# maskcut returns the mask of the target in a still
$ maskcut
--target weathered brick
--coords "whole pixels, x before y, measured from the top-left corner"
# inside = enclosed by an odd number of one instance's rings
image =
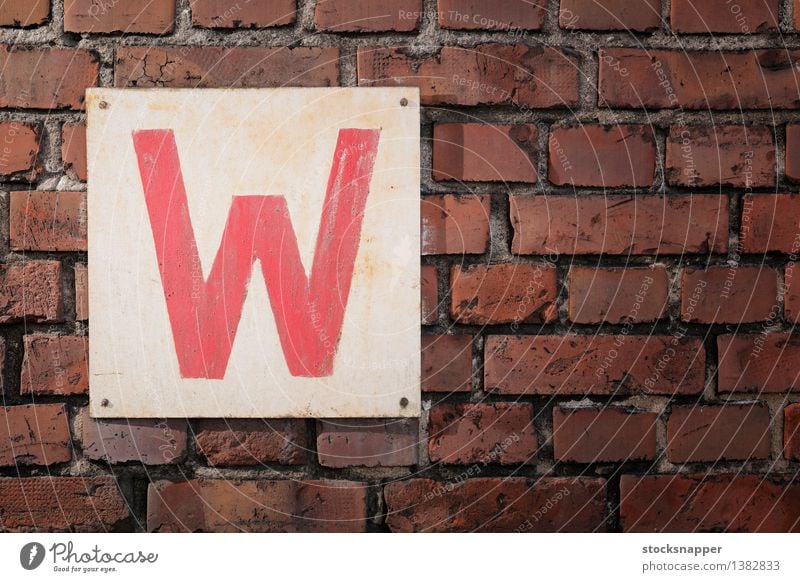
[[[11,193],[10,210],[10,244],[12,250],[47,251],[86,251],[87,245],[86,193],[77,191],[48,192],[36,191],[16,191]]]
[[[202,47],[182,46],[159,47],[153,46],[119,46],[116,51],[115,82],[116,87],[233,88],[242,87],[325,86],[339,86],[339,50],[335,48],[302,47],[290,48],[237,47],[229,48],[206,46]]]
[[[770,440],[770,418],[768,408],[762,404],[739,404],[727,403],[723,405],[690,405],[673,407],[667,423],[667,456],[670,461],[675,463],[729,460],[764,459],[769,457]]]
[[[524,403],[468,403],[464,404],[441,404],[431,408],[428,429],[430,435],[428,446],[430,461],[448,464],[532,464],[536,462],[537,440],[532,405]]]
[[[553,411],[553,438],[554,456],[557,461],[584,463],[654,460],[656,454],[656,423],[657,417],[655,413],[617,408],[608,408],[556,406]]]
[[[72,457],[71,439],[66,408],[64,404],[38,404],[0,407],[0,466],[35,465],[50,465],[69,461]],[[2,521],[2,508],[0,504],[0,521]]]
[[[671,0],[670,25],[673,31],[683,33],[723,33],[750,34],[771,31],[778,28],[779,6],[778,0],[738,0],[734,3],[723,0],[700,1],[690,0]]]
[[[740,474],[703,474],[694,475],[623,475],[620,484],[621,507],[619,517],[624,532],[785,532],[800,531],[800,487],[789,474],[784,477]]]
[[[21,376],[20,388],[21,394],[52,395],[71,395],[88,393],[89,384],[88,361],[88,336],[71,336],[35,334],[23,336],[24,354]]]
[[[661,27],[661,0],[560,0],[559,19],[560,26],[565,29],[645,31]]]
[[[338,419],[327,421],[319,421],[317,425],[317,449],[320,465],[333,468],[342,468],[355,466],[376,467],[412,466],[418,463],[419,423],[414,419],[393,419],[389,420],[377,419]]]
[[[0,107],[7,108],[42,109],[83,109],[85,88],[97,85],[100,62],[96,53],[87,50],[68,48],[34,48],[18,46],[0,45],[0,70],[4,71],[0,79]]]
[[[785,173],[787,178],[794,182],[800,181],[800,124],[787,124],[786,129],[785,158]]]
[[[739,52],[719,50],[697,51],[678,51],[631,48],[607,48],[600,51],[599,94],[603,105],[622,108],[666,108],[735,110],[772,108],[779,109],[793,109],[800,106],[800,93],[797,89],[795,71],[800,52],[781,48],[752,50]]]
[[[9,176],[25,172],[25,178],[34,179],[40,169],[37,159],[40,151],[39,127],[34,124],[15,121],[0,122],[0,175]]]
[[[514,125],[460,124],[447,123],[434,125],[433,160],[433,177],[437,180],[511,182],[535,183],[537,179],[536,166],[536,150],[537,130],[535,125],[529,124]]]
[[[666,147],[666,179],[672,186],[699,187],[719,185],[738,188],[774,187],[776,180],[776,153],[773,135],[769,128],[733,125],[674,127],[670,129]]]
[[[421,386],[423,391],[430,392],[470,392],[472,387],[472,335],[423,335],[422,340],[422,375]]]
[[[690,196],[652,196],[640,197],[615,195],[559,196],[542,196],[516,195],[510,197],[510,212],[514,233],[511,252],[521,254],[662,254],[719,253],[726,252],[728,247],[728,196],[694,194]]]
[[[522,30],[539,30],[543,25],[546,14],[546,0],[438,0],[438,23],[441,28],[461,30],[486,30],[501,31],[513,33]]]
[[[48,19],[50,12],[50,0],[5,0],[0,6],[0,26],[26,27],[39,25],[45,23]]]
[[[366,484],[347,481],[250,480],[246,481],[200,479],[177,483],[163,482],[153,483],[149,486],[147,504],[147,529],[153,532],[363,532],[366,525]]]
[[[581,394],[598,394],[602,395],[641,393],[674,395],[679,394],[698,394],[704,389],[705,351],[699,338],[675,336],[589,335],[557,336],[535,336],[490,336],[486,339],[484,375],[486,389],[505,394],[576,395]]]
[[[788,405],[784,408],[783,415],[784,422],[783,437],[783,454],[786,459],[795,460],[800,460],[800,404],[796,403]]]
[[[122,2],[111,0],[100,2],[96,0],[64,0],[64,30],[68,32],[85,33],[103,33],[120,32],[128,34],[137,33],[164,34],[173,31],[175,16],[175,0],[149,0],[143,3]]]
[[[747,194],[742,201],[740,236],[741,252],[750,253],[763,253],[773,251],[795,254],[800,251],[800,194]]]
[[[800,271],[795,262],[791,262],[786,265],[784,272],[784,309],[785,317],[791,324],[800,323]]]
[[[334,32],[371,32],[390,31],[407,32],[417,30],[422,16],[422,0],[373,0],[369,2],[353,2],[349,0],[323,0],[316,3],[315,12],[315,21],[317,29]]]
[[[84,321],[88,319],[88,273],[86,264],[82,263],[75,263],[74,269],[75,285],[75,301],[76,319],[80,321]]]
[[[471,478],[458,482],[439,482],[428,479],[414,479],[390,483],[383,488],[387,509],[387,524],[392,532],[512,532],[517,531],[540,532],[576,532],[605,531],[604,510],[606,496],[604,479],[570,478],[542,478],[537,481],[532,479],[508,477],[504,478]]]
[[[451,317],[460,323],[480,324],[522,322],[531,323],[546,323],[556,320],[557,275],[554,266],[522,263],[516,264],[506,264],[457,266],[452,267],[451,280]]]
[[[266,463],[276,463],[290,465],[303,464],[306,459],[307,444],[305,422],[299,419],[212,419],[199,421],[195,429],[195,438],[198,452],[213,466],[237,466],[260,465]]]
[[[490,200],[488,196],[472,195],[427,195],[422,198],[421,213],[421,250],[423,255],[448,254],[481,254],[486,252],[489,242]]]
[[[82,181],[87,181],[87,161],[86,128],[85,124],[81,123],[65,123],[62,129],[62,146],[61,153],[65,171],[71,178]]]
[[[443,47],[437,55],[428,57],[410,57],[403,48],[364,47],[358,49],[358,71],[359,85],[376,86],[415,86],[420,89],[422,105],[480,105],[513,104],[533,108],[571,107],[578,105],[578,59],[568,52],[548,47],[533,47],[521,44],[507,45],[489,43],[469,48],[455,47]]]
[[[743,323],[767,320],[778,313],[778,272],[772,267],[738,265],[736,266],[714,266],[703,269],[687,268],[683,270],[681,286],[681,319],[688,322],[711,323]]]
[[[84,408],[80,414],[82,446],[84,458],[112,463],[137,462],[149,465],[163,465],[180,461],[186,453],[187,433],[185,421],[176,419],[91,419],[88,409]]]
[[[800,386],[800,376],[797,371],[797,362],[800,357],[800,337],[788,333],[776,332],[768,333],[758,334],[721,335],[716,339],[719,357],[718,376],[718,389],[721,393],[738,392],[776,393],[797,390]]]
[[[575,127],[553,127],[550,132],[549,145],[548,179],[555,185],[592,186],[601,187],[644,187],[652,185],[654,178],[656,153],[653,129],[644,125],[583,125]]]
[[[421,316],[423,324],[435,324],[438,318],[438,284],[436,271],[436,267],[432,265],[423,265],[421,268]]]
[[[51,322],[63,321],[63,303],[61,287],[61,264],[57,261],[46,261],[42,260],[0,264],[0,323],[11,323],[24,320],[40,323]]]
[[[648,267],[610,268],[597,268],[578,266],[571,267],[569,274],[569,319],[576,323],[639,323],[656,321],[665,315],[669,296],[669,279],[665,269],[661,264]]]
[[[296,0],[285,0],[255,1],[241,2],[241,0],[191,0],[192,22],[194,26],[210,28],[263,28],[288,25],[296,21]]]

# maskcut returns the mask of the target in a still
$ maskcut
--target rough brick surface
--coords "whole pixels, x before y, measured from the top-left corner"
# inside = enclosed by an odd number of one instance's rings
[[[785,318],[791,323],[795,324],[800,322],[800,269],[795,262],[789,262],[784,270],[784,310]]]
[[[198,453],[202,455],[211,466],[247,466],[274,463],[290,465],[303,464],[306,459],[307,442],[305,424],[303,420],[279,419],[215,419],[199,421],[195,429],[195,436]]]
[[[515,195],[510,198],[511,220],[514,230],[512,252],[522,254],[673,254],[696,253],[702,254],[726,252],[728,246],[728,196],[698,194],[690,196],[656,196],[640,197],[612,195],[604,196],[537,196]]]
[[[422,371],[421,390],[427,392],[470,392],[472,385],[472,335],[423,335],[422,340]]]
[[[26,320],[33,322],[57,322],[63,320],[63,303],[61,287],[61,267],[58,261],[27,261],[0,264],[0,323],[8,323]]]
[[[623,475],[620,484],[621,507],[620,516],[623,532],[790,532],[800,530],[800,487],[788,475],[784,478],[741,474],[718,474],[714,475],[651,475],[647,476]]]
[[[448,464],[532,464],[536,461],[537,443],[533,405],[522,403],[441,404],[431,409],[428,429],[430,436],[428,446],[430,461]]]
[[[596,268],[573,266],[569,273],[569,319],[576,323],[636,323],[656,321],[664,316],[668,302],[669,282],[666,268],[657,265],[652,267],[608,268]]]
[[[554,267],[544,264],[510,264],[476,265],[466,267],[454,266],[451,276],[452,283],[451,296],[451,317],[459,322],[477,324],[523,322],[550,322],[556,318],[555,300],[557,291],[556,286],[556,271]]]
[[[0,466],[49,465],[66,462],[72,458],[71,440],[66,408],[63,404],[38,404],[16,406],[0,407]],[[0,505],[0,517],[3,509]]]
[[[12,121],[10,122],[0,122],[0,175],[7,176],[22,172],[26,172],[27,177],[32,178],[38,173],[37,159],[40,151],[39,127],[34,124]]]
[[[144,3],[115,1],[99,2],[95,0],[64,0],[64,29],[69,32],[86,33],[108,33],[112,32],[164,34],[173,30],[175,15],[175,0],[148,0]]]
[[[352,466],[387,467],[416,465],[418,461],[419,425],[415,419],[395,419],[391,420],[371,419],[355,420],[339,419],[341,420],[319,421],[317,431],[317,450],[320,464],[327,467],[339,468]]]
[[[786,156],[785,163],[785,173],[787,178],[794,182],[800,181],[800,124],[787,124],[785,129],[786,133],[786,137],[785,152]]]
[[[35,334],[23,336],[24,354],[20,383],[20,390],[22,394],[32,393],[38,395],[67,395],[84,394],[88,392],[89,384],[88,361],[88,336],[74,336]]]
[[[667,458],[674,463],[731,460],[764,459],[769,456],[769,439],[770,419],[768,407],[761,405],[739,405],[729,403],[719,406],[673,406],[667,425]]]
[[[787,333],[765,333],[759,334],[720,335],[717,339],[717,347],[719,355],[718,388],[720,392],[756,392],[761,393],[786,392],[800,388],[800,378],[797,372],[797,362],[800,355],[800,337]]]
[[[416,30],[420,23],[422,16],[422,0],[374,0],[370,2],[352,2],[348,0],[321,0],[316,3],[315,10],[315,22],[318,29],[335,32],[369,32],[392,31],[406,32]]]
[[[656,455],[656,413],[640,411],[632,411],[621,408],[600,409],[596,408],[556,406],[553,410],[553,443],[555,460],[566,462],[584,463],[653,460]]]
[[[604,531],[605,480],[601,479],[546,478],[536,481],[523,478],[471,478],[461,482],[439,482],[428,479],[416,479],[391,483],[384,488],[387,511],[387,525],[394,532],[509,532],[520,531],[551,532]]]
[[[489,231],[490,201],[488,196],[466,195],[429,195],[422,198],[421,213],[422,224],[421,229],[421,251],[423,255],[448,254],[483,254],[489,245]]]
[[[683,33],[725,33],[750,34],[770,31],[778,28],[779,8],[779,0],[739,0],[735,4],[726,2],[722,3],[710,1],[700,2],[689,0],[671,0],[670,26],[673,31]]]
[[[87,181],[87,159],[86,136],[86,128],[85,124],[79,123],[65,123],[62,129],[62,160],[66,173],[75,179],[82,181]]]
[[[258,480],[237,481],[221,480],[196,480],[177,483],[161,482],[150,485],[148,492],[147,529],[152,532],[363,532],[366,525],[366,489],[364,484],[342,480],[332,481]]]
[[[685,321],[707,323],[744,323],[766,320],[777,315],[778,307],[778,275],[775,269],[765,266],[740,266],[710,267],[706,269],[685,268],[683,272],[681,286],[681,318]]]
[[[548,178],[554,185],[564,185],[606,187],[645,187],[653,184],[655,168],[655,142],[652,129],[642,125],[617,125],[611,126],[584,125],[580,126],[552,128],[549,137],[549,149]]]
[[[596,394],[600,395],[641,393],[662,394],[695,394],[701,392],[704,384],[705,352],[698,338],[671,336],[596,335],[554,336],[493,336],[486,338],[484,375],[485,387],[503,394],[537,394],[541,395]]]
[[[513,34],[523,30],[537,30],[541,28],[544,22],[546,14],[546,0],[437,0],[438,21],[440,28],[462,30],[483,30],[504,31]]]
[[[296,18],[296,0],[279,0],[242,2],[237,0],[191,0],[192,16],[193,25],[201,27],[229,29],[234,28],[259,28],[288,25],[294,22]]]
[[[800,460],[800,404],[791,404],[784,409],[783,414],[783,454],[785,458],[793,460]]]
[[[774,251],[790,254],[797,254],[800,249],[800,226],[796,218],[800,212],[800,194],[762,194],[756,195],[748,194],[742,198],[740,239],[742,252],[751,253],[762,253]]]
[[[559,11],[559,23],[561,27],[567,29],[644,31],[659,28],[661,24],[661,2],[657,0],[560,0]]]
[[[0,7],[0,26],[27,27],[43,24],[47,21],[50,13],[50,0],[5,0]]]
[[[421,269],[421,316],[423,324],[430,324],[435,323],[438,318],[438,283],[435,266],[429,265],[424,265]]]
[[[21,191],[11,193],[10,212],[10,242],[12,250],[45,251],[85,251],[87,247],[87,225],[86,192],[61,192]]]
[[[435,124],[434,129],[433,158],[433,178],[439,180],[510,182],[520,182],[533,183],[537,181],[536,162],[535,163],[537,132],[536,126],[530,124],[518,125],[491,125],[490,124]]]

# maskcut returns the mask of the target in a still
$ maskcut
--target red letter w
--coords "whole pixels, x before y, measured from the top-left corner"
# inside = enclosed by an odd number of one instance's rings
[[[279,195],[234,196],[220,245],[207,280],[203,277],[175,140],[171,130],[134,131],[133,136],[177,356],[182,377],[223,379],[241,315],[253,264],[259,258],[286,363],[292,376],[318,377],[331,375],[349,293],[360,238],[362,221],[379,139],[379,130],[340,129],[325,197],[310,276],[305,273],[285,198]]]

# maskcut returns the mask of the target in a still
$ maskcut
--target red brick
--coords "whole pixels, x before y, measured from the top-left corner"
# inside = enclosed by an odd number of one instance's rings
[[[62,129],[62,146],[61,153],[65,171],[71,178],[82,181],[87,181],[87,161],[86,138],[86,126],[82,123],[65,123]]]
[[[624,532],[779,532],[800,531],[800,488],[789,475],[784,477],[740,474],[704,474],[694,475],[623,475],[620,484],[621,505],[619,518]]]
[[[41,168],[37,162],[40,150],[39,135],[39,127],[34,124],[12,121],[0,122],[0,171],[0,175],[9,176],[23,172],[27,172],[25,177],[29,179],[35,178]]]
[[[603,30],[645,31],[661,27],[661,0],[560,0],[559,23],[561,27],[566,29]]]
[[[472,387],[472,335],[423,335],[422,340],[422,374],[421,387],[424,392],[470,392]]]
[[[656,456],[656,425],[657,415],[651,412],[633,411],[621,408],[607,408],[556,406],[553,411],[553,438],[554,456],[557,461],[583,463],[636,461],[653,460]]]
[[[198,421],[195,431],[195,438],[198,451],[211,466],[245,466],[272,463],[291,465],[303,464],[306,459],[307,444],[305,422],[298,419],[212,419]]]
[[[538,479],[512,478],[470,478],[457,482],[439,482],[428,479],[415,479],[390,483],[383,488],[387,507],[387,524],[392,532],[511,532],[518,531],[541,532],[576,532],[605,531],[605,481],[601,479],[575,478],[542,478]]]
[[[652,127],[641,125],[583,125],[578,127],[554,127],[550,130],[548,177],[553,184],[562,185],[608,187],[644,187],[652,185],[654,179],[656,150]]]
[[[749,404],[739,405],[728,403],[722,405],[700,405],[674,406],[667,422],[667,458],[673,463],[698,462],[709,462],[721,460],[735,460],[764,459],[769,457],[770,447],[770,418],[768,408],[762,404]]]
[[[74,269],[75,285],[75,301],[76,319],[80,321],[84,321],[88,319],[88,273],[86,264],[82,263],[75,263]]]
[[[555,267],[522,263],[516,264],[453,266],[451,276],[451,317],[459,323],[481,324],[521,322],[532,323],[545,323],[554,321],[556,317],[557,276]]]
[[[683,33],[725,33],[746,34],[766,32],[778,29],[779,0],[738,0],[734,3],[723,0],[697,2],[696,0],[671,0],[670,24],[673,31]]]
[[[316,3],[315,12],[315,19],[316,27],[320,30],[335,32],[369,32],[392,31],[406,32],[418,30],[422,15],[422,0],[372,0],[368,2],[353,2],[349,0],[321,0]]]
[[[87,250],[86,193],[75,191],[65,192],[18,191],[11,192],[10,211],[10,242],[12,250],[47,251],[83,251]]]
[[[65,32],[88,33],[103,33],[120,32],[128,34],[137,33],[164,34],[173,31],[175,15],[175,0],[148,0],[144,3],[136,3],[113,1],[99,2],[95,0],[64,0],[64,28]]]
[[[20,388],[21,394],[54,395],[71,395],[88,393],[89,384],[88,361],[88,338],[84,336],[71,336],[37,334],[23,336],[24,350]]]
[[[0,6],[0,26],[26,27],[39,25],[45,23],[48,19],[50,11],[50,0],[5,0]]]
[[[797,269],[797,263],[791,262],[786,265],[784,272],[784,310],[786,319],[793,324],[800,323],[800,279],[800,270]]]
[[[418,463],[419,425],[417,419],[393,419],[389,420],[377,419],[339,419],[317,422],[317,450],[320,464],[325,467],[342,468],[355,466],[378,467],[410,466]]]
[[[278,0],[241,2],[241,0],[191,0],[192,22],[194,26],[210,28],[263,28],[288,25],[296,21],[296,0]]]
[[[72,457],[71,439],[66,408],[64,404],[40,404],[0,407],[0,466],[35,465],[50,465],[70,461]]]
[[[440,28],[462,30],[491,30],[515,33],[521,30],[539,30],[544,23],[546,12],[546,0],[438,0],[438,21]]]
[[[800,0],[793,0],[792,10],[793,14],[793,22],[795,30],[800,30]]]
[[[776,153],[773,135],[769,128],[728,125],[709,126],[687,126],[671,128],[666,147],[666,179],[672,186],[699,187],[720,185],[738,188],[774,187],[776,179]]]
[[[178,483],[160,482],[149,485],[147,501],[147,527],[149,532],[363,532],[366,525],[366,484],[347,481],[250,480],[246,481],[197,479]]]
[[[186,453],[187,433],[185,421],[176,419],[92,419],[87,407],[80,413],[81,437],[84,458],[115,464],[129,462],[136,462],[148,465],[162,465],[180,462]]]
[[[607,48],[600,51],[599,93],[601,105],[624,108],[667,108],[736,110],[743,109],[793,109],[800,106],[800,93],[797,89],[795,71],[800,52],[780,48],[739,51],[710,50],[706,51],[679,51],[626,48]]]
[[[795,403],[787,406],[783,411],[784,417],[783,442],[783,454],[786,459],[795,460],[800,460],[800,404]]]
[[[535,125],[492,125],[476,124],[435,124],[434,129],[433,158],[433,178],[439,180],[512,182],[536,183],[537,179],[536,166],[536,150],[537,130]]]
[[[428,446],[430,461],[448,464],[532,464],[536,462],[537,440],[532,405],[523,403],[468,403],[464,404],[441,404],[431,408],[428,429],[430,436]]]
[[[705,370],[705,351],[699,338],[672,336],[635,336],[619,335],[525,336],[490,336],[486,339],[484,374],[486,389],[505,394],[568,395],[589,394],[610,395],[638,393],[674,395],[679,394],[697,394],[703,391]]]
[[[287,48],[240,47],[228,48],[207,46],[201,47],[179,46],[160,47],[152,46],[121,46],[116,49],[115,87],[242,88],[297,86],[339,86],[339,50],[335,48],[315,48],[309,47]]]
[[[129,508],[112,477],[55,477],[5,478],[0,479],[0,530],[16,532],[38,532],[59,531],[82,532],[105,532],[113,530],[129,517]]]
[[[87,50],[68,48],[34,48],[18,46],[0,45],[0,69],[3,73],[0,83],[0,107],[7,107],[31,109],[66,109],[81,110],[84,106],[84,94],[86,88],[95,86],[98,82],[99,60],[95,53]]]
[[[489,240],[490,200],[488,196],[472,195],[447,195],[427,195],[422,198],[421,213],[421,225],[422,255],[449,254],[481,254],[487,251]]]
[[[800,389],[800,375],[797,368],[797,362],[800,357],[800,338],[789,333],[774,332],[770,333],[765,332],[760,334],[723,335],[716,338],[719,356],[718,381],[718,390],[723,393],[734,392],[780,393]]]
[[[409,56],[404,48],[364,47],[358,49],[358,71],[359,85],[376,86],[415,86],[420,88],[422,105],[486,105],[515,104],[529,108],[573,107],[579,103],[578,84],[578,60],[570,52],[548,47],[534,47],[521,44],[507,45],[488,43],[469,48],[457,47],[443,47],[437,55],[426,57]]]
[[[773,251],[796,254],[800,251],[800,194],[748,194],[742,199],[740,247],[741,252],[750,253],[762,253]]]
[[[648,267],[614,268],[598,268],[574,266],[569,271],[569,319],[576,323],[638,323],[655,321],[664,317],[669,297],[669,279],[665,268],[659,264]]]
[[[778,296],[777,271],[770,266],[713,266],[706,269],[685,268],[683,272],[681,286],[681,317],[683,321],[703,323],[746,323],[766,320],[778,313]]]
[[[800,124],[787,124],[786,129],[785,169],[786,177],[791,181],[796,182],[800,181]]]
[[[422,265],[421,270],[421,316],[423,324],[435,324],[438,318],[438,284],[437,280],[436,267],[432,265]]]
[[[11,323],[25,320],[38,323],[59,322],[63,320],[63,304],[61,288],[61,264],[57,261],[27,261],[21,262],[0,264],[0,323]]]
[[[728,196],[695,194],[690,196],[622,196],[618,195],[556,196],[515,195],[510,197],[511,219],[514,230],[512,252],[520,254],[609,254],[613,255],[719,253],[726,252],[728,247]]]

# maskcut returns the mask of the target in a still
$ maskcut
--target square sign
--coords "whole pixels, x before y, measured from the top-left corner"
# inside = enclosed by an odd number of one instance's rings
[[[419,416],[420,388],[419,94],[415,88],[177,89],[132,90],[99,88],[87,90],[89,175],[88,192],[91,413],[96,417],[407,417]]]

